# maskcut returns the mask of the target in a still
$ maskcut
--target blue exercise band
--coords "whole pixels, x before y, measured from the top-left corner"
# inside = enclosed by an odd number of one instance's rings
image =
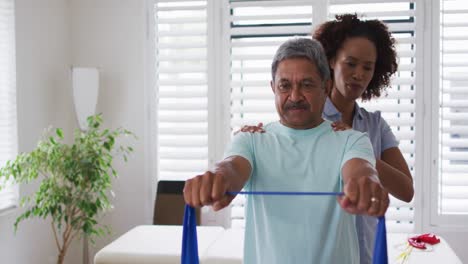
[[[240,194],[245,195],[277,195],[296,196],[310,195],[313,196],[341,196],[345,194],[342,192],[291,192],[271,191],[240,191],[238,192],[226,192],[226,194],[231,195],[236,195]]]
[[[185,204],[185,209],[183,225],[182,250],[181,257],[181,264],[199,264],[197,235],[196,230],[196,222],[195,209]],[[385,217],[381,215],[378,219],[372,263],[375,264],[388,264],[387,244],[386,235]],[[308,195],[323,196],[327,195],[340,196],[345,194],[341,192],[288,192],[268,191],[270,192],[262,191],[242,191],[238,192],[227,192],[228,195],[236,195],[240,194],[251,195]]]

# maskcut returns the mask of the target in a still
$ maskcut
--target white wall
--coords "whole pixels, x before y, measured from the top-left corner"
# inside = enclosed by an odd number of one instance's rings
[[[152,200],[151,193],[152,185],[145,171],[146,166],[145,159],[145,125],[149,125],[145,103],[145,62],[146,26],[145,5],[145,0],[73,0],[71,5],[72,15],[72,34],[73,51],[72,61],[74,65],[87,66],[95,66],[99,68],[101,80],[97,111],[104,113],[105,125],[110,127],[123,126],[136,134],[139,139],[133,145],[135,150],[126,164],[120,161],[115,163],[119,176],[113,185],[116,196],[114,201],[115,209],[105,217],[103,223],[110,225],[115,233],[104,239],[99,239],[90,254],[93,254],[116,238],[136,225],[150,224],[152,217]]]
[[[69,69],[71,61],[69,10],[69,5],[67,1],[59,0],[16,0],[16,41],[17,63],[17,95],[19,152],[27,152],[34,148],[44,128],[50,125],[62,127],[68,134],[74,122],[74,118],[71,105],[69,74]],[[0,218],[0,249],[1,263],[9,264],[56,263],[57,250],[53,239],[52,230],[49,222],[37,219],[24,221],[20,224],[17,234],[13,234],[13,224],[16,218],[22,210],[19,209]],[[78,249],[75,244],[68,254],[67,263],[80,263],[81,261]],[[36,190],[37,184],[21,186],[21,195],[28,195]]]
[[[145,108],[145,56],[146,22],[144,0],[39,0],[16,0],[18,114],[19,120],[19,150],[23,152],[33,150],[44,128],[51,125],[64,128],[65,133],[69,134],[77,126],[72,104],[69,69],[71,65],[80,66],[99,66],[101,82],[97,111],[103,113],[105,126],[112,127],[122,126],[134,132],[140,139],[131,142],[135,150],[127,163],[117,159],[114,164],[120,176],[114,183],[113,189],[116,195],[114,202],[115,209],[100,221],[112,227],[114,233],[106,238],[97,240],[96,246],[91,248],[91,259],[97,250],[136,225],[151,223],[152,211],[152,186],[146,173],[145,152],[145,114],[149,113]],[[0,218],[0,254],[3,263],[27,264],[34,263],[56,263],[56,251],[49,222],[41,220],[28,220],[21,224],[17,234],[13,235],[13,222],[22,210],[17,210]],[[81,242],[75,242],[67,255],[65,263],[82,263]],[[37,185],[22,186],[21,195],[30,194],[36,189]]]

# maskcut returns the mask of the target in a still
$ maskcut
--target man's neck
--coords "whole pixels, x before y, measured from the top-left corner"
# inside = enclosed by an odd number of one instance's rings
[[[281,120],[279,122],[284,126],[293,129],[302,130],[311,129],[317,127],[323,123],[324,119],[322,118],[320,118],[320,120],[316,122],[304,125],[305,126],[294,126],[286,123]]]

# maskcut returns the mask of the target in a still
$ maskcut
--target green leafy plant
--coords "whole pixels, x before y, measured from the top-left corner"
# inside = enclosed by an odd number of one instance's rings
[[[113,130],[101,129],[102,115],[88,116],[88,129],[84,131],[76,130],[73,145],[64,143],[64,138],[62,129],[56,129],[55,132],[48,130],[45,137],[32,152],[18,155],[15,160],[7,162],[5,166],[0,169],[0,178],[5,182],[9,180],[18,183],[27,183],[41,178],[38,190],[31,196],[22,199],[21,206],[27,208],[14,222],[15,233],[20,222],[27,219],[36,217],[45,219],[50,217],[58,252],[57,263],[62,264],[68,249],[74,238],[85,235],[93,242],[94,238],[103,236],[109,233],[109,227],[99,225],[97,219],[100,213],[107,211],[111,206],[108,196],[111,192],[111,178],[118,176],[112,165],[114,155],[122,155],[127,162],[127,156],[134,150],[129,146],[117,145],[115,141],[119,136],[134,136],[130,131],[120,128]]]

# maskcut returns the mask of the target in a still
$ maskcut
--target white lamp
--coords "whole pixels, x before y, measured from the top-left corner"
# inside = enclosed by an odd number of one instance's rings
[[[87,117],[95,114],[96,107],[97,103],[99,86],[99,73],[97,68],[72,67],[72,80],[73,98],[74,104],[79,126],[81,130],[87,130]]]

